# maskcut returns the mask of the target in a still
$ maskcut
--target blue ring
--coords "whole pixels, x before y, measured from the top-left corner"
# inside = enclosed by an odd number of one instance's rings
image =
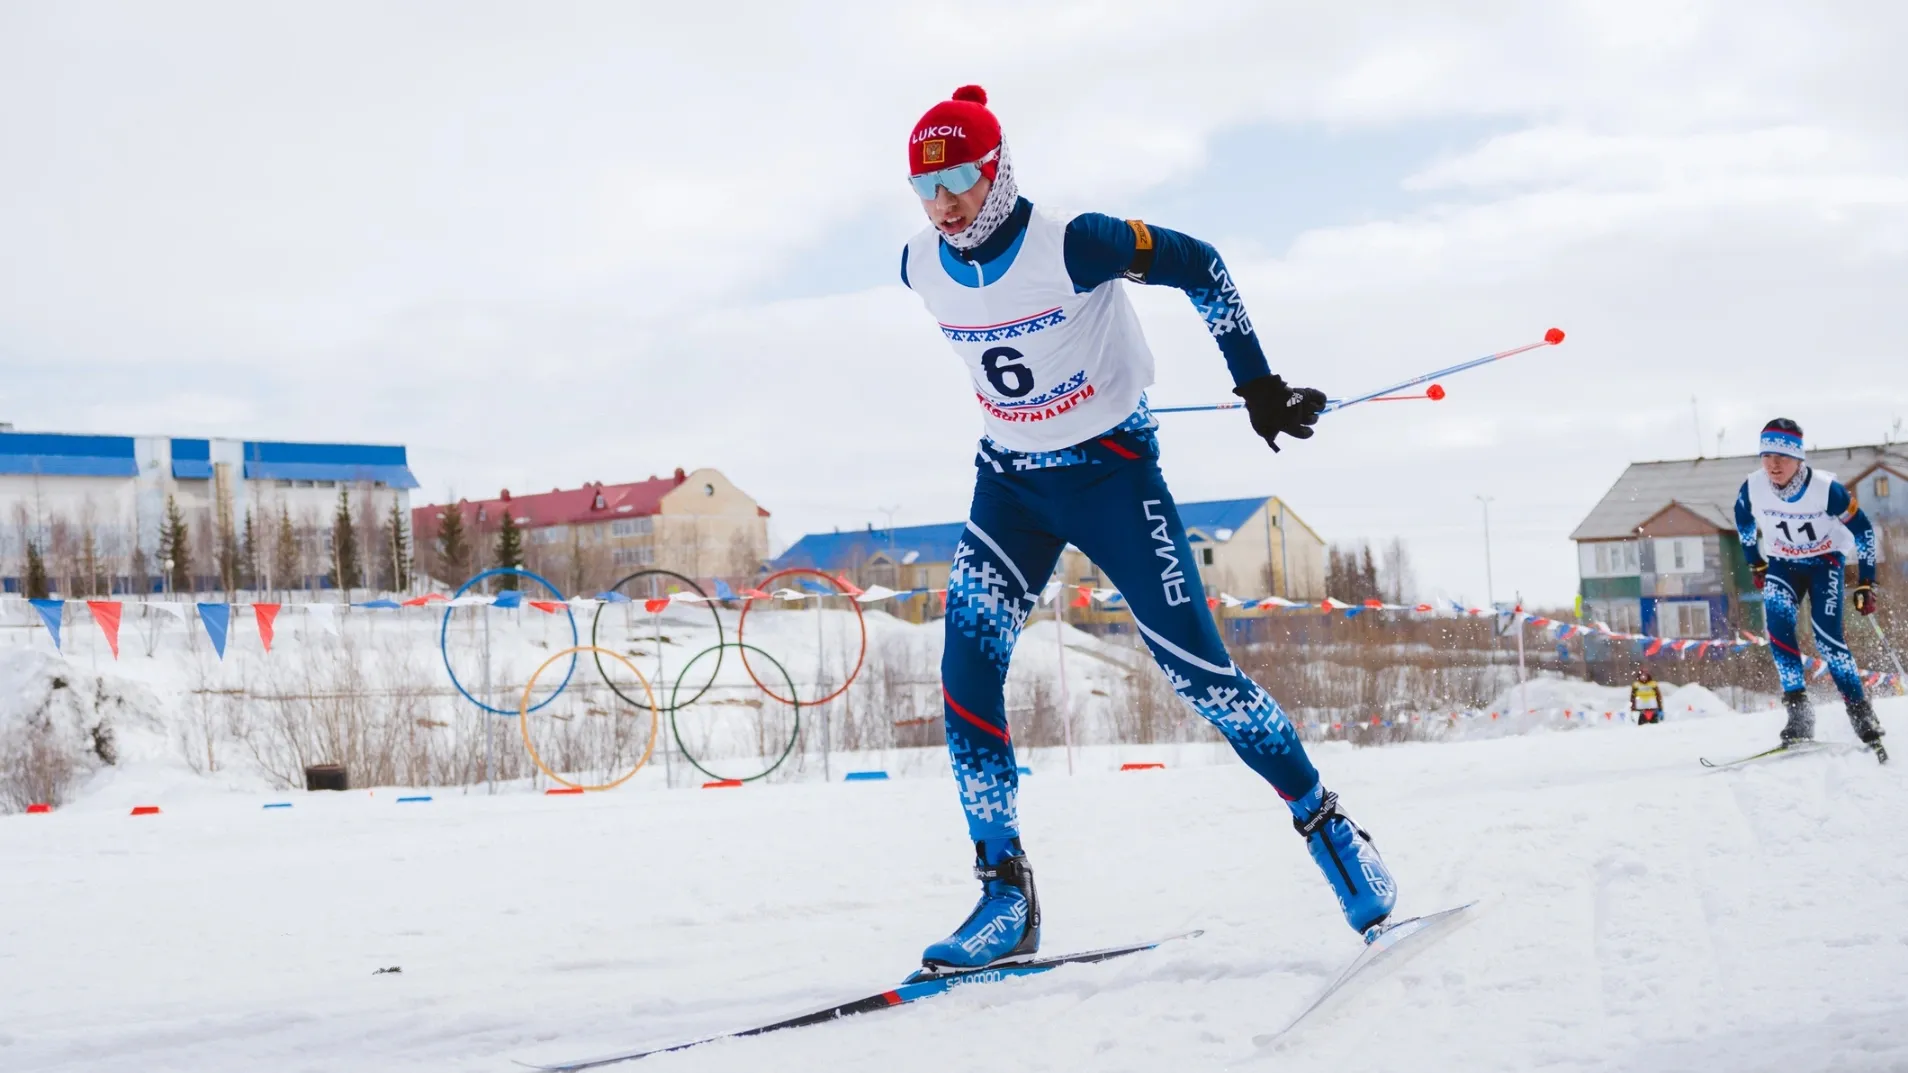
[[[454,686],[462,696],[486,712],[518,719],[520,711],[516,709],[507,710],[489,705],[474,697],[459,681],[449,659],[447,642],[449,621],[454,608],[447,605],[440,629],[440,649],[446,670]],[[560,601],[565,600],[560,590],[544,577],[516,566],[485,569],[462,584],[453,595],[453,600],[463,595],[473,586],[489,577],[506,574],[524,577],[535,581],[547,589]],[[557,689],[542,701],[530,707],[527,711],[535,711],[549,704],[566,688],[574,673],[577,660],[576,654],[572,652],[569,669]],[[572,631],[572,647],[580,643],[580,637],[573,610],[565,604]]]

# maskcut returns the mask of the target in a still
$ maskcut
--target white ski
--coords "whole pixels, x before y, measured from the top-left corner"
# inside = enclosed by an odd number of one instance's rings
[[[1371,980],[1374,968],[1401,966],[1412,954],[1429,946],[1435,940],[1451,933],[1475,915],[1470,912],[1478,903],[1474,901],[1452,908],[1387,924],[1331,983],[1280,1031],[1254,1037],[1254,1043],[1262,1049],[1272,1047],[1289,1035],[1302,1023],[1345,991],[1352,982]]]

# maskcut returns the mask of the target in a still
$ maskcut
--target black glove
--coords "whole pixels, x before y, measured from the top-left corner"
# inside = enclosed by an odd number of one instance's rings
[[[1751,565],[1753,583],[1758,591],[1763,590],[1768,572],[1768,565],[1766,561],[1759,561]]]
[[[1851,593],[1851,601],[1855,609],[1864,616],[1873,615],[1877,605],[1877,597],[1873,582],[1861,582],[1855,586]]]
[[[1326,396],[1319,390],[1308,388],[1289,388],[1279,375],[1269,375],[1248,381],[1234,388],[1233,393],[1244,400],[1253,428],[1276,453],[1280,449],[1276,441],[1277,435],[1286,434],[1298,439],[1309,439],[1314,433],[1313,427],[1327,402]]]

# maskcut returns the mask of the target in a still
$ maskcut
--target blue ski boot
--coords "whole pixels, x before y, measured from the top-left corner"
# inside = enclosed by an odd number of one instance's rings
[[[929,946],[923,953],[924,972],[930,973],[978,968],[993,964],[1028,960],[1038,952],[1040,913],[1032,873],[1018,839],[994,843],[976,843],[975,874],[983,883],[982,896],[967,920],[945,939]]]
[[[1288,803],[1294,815],[1294,827],[1306,840],[1309,851],[1337,896],[1343,915],[1352,928],[1370,939],[1374,930],[1391,914],[1396,902],[1396,887],[1368,834],[1339,811],[1337,795],[1323,789],[1322,782],[1301,798]]]

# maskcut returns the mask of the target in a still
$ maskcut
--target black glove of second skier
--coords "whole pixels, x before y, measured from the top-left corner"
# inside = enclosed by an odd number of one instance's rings
[[[1875,586],[1870,582],[1860,582],[1851,592],[1851,601],[1856,610],[1864,616],[1874,615],[1877,604]]]
[[[1315,388],[1289,388],[1280,376],[1274,374],[1254,379],[1235,387],[1233,393],[1244,400],[1254,431],[1263,437],[1275,453],[1281,449],[1276,441],[1278,435],[1285,434],[1298,439],[1309,439],[1314,433],[1313,427],[1327,402],[1326,396]]]

